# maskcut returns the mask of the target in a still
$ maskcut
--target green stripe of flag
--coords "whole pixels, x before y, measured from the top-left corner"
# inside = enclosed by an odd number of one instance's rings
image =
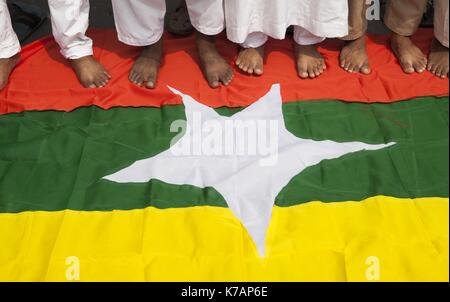
[[[169,133],[170,125],[174,120],[185,119],[184,107],[180,105],[157,108],[114,108],[106,111],[96,107],[81,108],[69,113],[52,111],[40,112],[28,112],[0,116],[0,212],[76,210],[123,210],[143,208],[150,206],[161,208],[185,207],[207,205],[225,207],[224,199],[212,188],[204,190],[189,186],[174,186],[154,180],[147,184],[118,184],[101,180],[101,178],[128,166],[134,162],[157,154],[167,149],[176,133]],[[288,103],[283,106],[287,127],[295,135],[316,140],[357,141],[373,144],[396,142],[395,146],[383,150],[350,154],[340,159],[327,161],[308,169],[293,179],[277,198],[277,206],[289,206],[312,201],[334,202],[364,199],[371,196],[384,195],[402,198],[437,197],[448,197],[448,98],[434,98],[428,97],[390,104],[373,104],[347,103],[336,101],[311,101]],[[237,110],[227,108],[217,109],[221,114],[230,115]]]

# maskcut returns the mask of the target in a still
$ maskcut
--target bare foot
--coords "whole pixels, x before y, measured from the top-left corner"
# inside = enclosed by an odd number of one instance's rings
[[[364,35],[358,39],[352,41],[348,41],[341,51],[340,56],[340,63],[342,68],[351,73],[358,72],[367,75],[371,73],[371,70],[368,57],[366,43],[366,36]]]
[[[449,49],[443,45],[435,38],[432,43],[431,50],[429,57],[428,63],[427,70],[439,77],[444,78],[448,77],[449,73]]]
[[[219,87],[220,83],[226,86],[230,84],[234,76],[233,71],[230,66],[226,61],[220,54],[217,49],[215,43],[215,36],[207,36],[197,32],[197,44],[201,67],[203,71],[205,77],[209,83],[210,87],[215,88]]]
[[[321,75],[327,68],[325,62],[324,58],[322,56],[318,51],[316,45],[302,45],[296,44],[295,51],[296,56],[297,60],[297,65],[298,75],[302,78],[315,78]]]
[[[5,88],[7,84],[11,73],[17,64],[20,60],[20,58],[19,54],[16,54],[16,55],[10,58],[4,58],[0,59],[0,91],[4,88]]]
[[[425,71],[427,66],[427,58],[423,53],[412,41],[410,37],[403,36],[393,33],[391,39],[391,47],[399,62],[404,72],[410,74],[416,72],[421,73]]]
[[[130,72],[129,76],[129,80],[133,83],[139,86],[143,85],[147,88],[151,89],[155,88],[159,70],[161,64],[161,60],[163,52],[163,44],[162,39],[154,44],[146,47],[142,50],[141,54],[134,64]]]
[[[99,62],[91,56],[86,56],[81,58],[71,60],[71,64],[79,80],[84,87],[89,88],[97,88],[104,87],[112,77],[109,74]]]
[[[262,75],[264,66],[264,46],[256,48],[242,48],[240,52],[236,61],[236,65],[243,71],[251,75],[253,74],[258,75]]]

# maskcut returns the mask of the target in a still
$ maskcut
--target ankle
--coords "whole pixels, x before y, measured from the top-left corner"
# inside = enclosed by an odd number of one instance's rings
[[[438,39],[434,38],[432,43],[431,47],[433,51],[439,51],[448,52],[449,50],[449,48],[442,44]]]
[[[209,36],[199,33],[198,32],[196,40],[197,46],[200,52],[217,52],[215,36]]]
[[[139,57],[139,59],[146,59],[158,61],[158,62],[161,61],[162,56],[163,52],[162,48],[162,44],[154,44],[143,48]]]
[[[295,43],[295,49],[299,52],[311,53],[312,52],[317,52],[317,45],[313,44],[314,45],[302,45]]]
[[[76,64],[81,64],[86,62],[90,62],[95,60],[92,55],[88,55],[90,56],[85,56],[80,58],[74,59],[69,59],[69,61],[73,64],[78,65]]]
[[[391,36],[391,41],[397,44],[401,44],[407,42],[411,43],[411,37],[409,36],[400,35],[394,32],[393,32]]]
[[[346,45],[352,45],[360,47],[362,47],[366,48],[367,40],[367,39],[366,35],[362,35],[362,36],[356,39],[352,40],[346,42]]]
[[[8,58],[0,58],[1,61],[6,62],[16,62],[20,60],[20,55],[18,54],[16,54]]]

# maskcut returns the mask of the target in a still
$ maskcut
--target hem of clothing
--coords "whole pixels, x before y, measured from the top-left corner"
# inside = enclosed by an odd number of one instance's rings
[[[17,42],[18,43],[10,44],[12,45],[6,47],[2,47],[0,50],[0,59],[8,59],[16,55],[21,52],[21,47],[19,43]]]
[[[302,28],[296,27],[294,30],[294,34],[293,39],[296,44],[301,45],[315,45],[323,42],[326,38],[313,35],[306,30]],[[240,46],[244,48],[257,48],[262,46],[266,44],[268,40],[268,35],[261,32],[257,32],[249,34],[244,43],[241,43]]]
[[[441,24],[435,24],[434,31],[434,35],[437,40],[444,46],[448,48],[449,48],[449,44],[448,27],[447,28],[439,26]],[[447,21],[447,26],[448,24],[448,19]]]
[[[154,35],[154,36],[148,39],[138,39],[126,37],[124,35],[118,34],[118,37],[119,41],[130,46],[141,47],[149,46],[154,44],[161,40],[162,37],[164,33],[162,30],[158,35]]]
[[[304,46],[315,45],[319,44],[326,40],[328,38],[323,37],[319,37],[317,36],[315,40],[310,40],[307,42],[306,42],[301,39],[295,39],[294,37],[294,42],[298,45]]]
[[[348,24],[346,23],[344,24],[339,22],[337,23],[314,23],[308,22],[308,24],[282,24],[268,25],[266,29],[260,30],[252,30],[252,25],[245,26],[232,28],[233,27],[227,27],[227,33],[229,38],[232,42],[240,44],[245,42],[246,37],[250,34],[254,32],[262,32],[272,38],[280,40],[285,39],[286,35],[286,31],[288,27],[293,26],[298,26],[302,28],[307,30],[314,35],[319,37],[330,38],[337,38],[344,37],[348,35]],[[278,30],[270,30],[275,27]],[[316,29],[312,31],[311,28]],[[283,28],[285,30],[279,30]]]
[[[249,34],[245,41],[245,42],[240,44],[241,47],[246,49],[253,48],[258,48],[266,44],[268,40],[268,36],[266,34],[259,32],[255,32],[257,33],[253,33]]]
[[[358,39],[367,34],[367,32],[363,31],[365,32],[353,33],[343,37],[338,38],[343,41],[353,41]]]
[[[449,48],[449,40],[448,38],[444,38],[440,35],[439,34],[435,34],[435,38],[444,46],[448,48]]]
[[[219,34],[225,30],[225,26],[224,25],[217,27],[213,28],[204,26],[198,24],[192,23],[192,26],[199,32],[205,35],[212,36],[218,35]]]
[[[258,43],[246,43],[246,42],[239,44],[239,46],[245,49],[255,49],[265,45],[267,43],[268,39],[266,39],[263,43],[262,41]]]
[[[61,50],[61,54],[67,59],[72,60],[79,59],[88,56],[92,56],[93,54],[93,50],[92,45],[88,46],[79,46],[73,47],[67,50]]]

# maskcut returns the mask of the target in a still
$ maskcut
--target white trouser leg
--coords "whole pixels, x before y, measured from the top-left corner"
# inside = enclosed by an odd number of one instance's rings
[[[93,54],[92,44],[93,45],[92,40],[85,35],[87,29],[89,25],[89,0],[48,0],[52,23],[52,28],[54,37],[61,49],[61,52],[64,57],[68,59],[78,59],[82,57],[88,56]]]
[[[20,44],[18,39],[12,27],[9,12],[7,7],[6,0],[0,0],[0,59],[10,58],[20,52]]]
[[[438,41],[443,45],[448,48],[449,46],[449,0],[434,0],[435,10],[435,19],[434,26],[435,36]]]
[[[302,45],[314,45],[319,43],[325,40],[325,38],[316,36],[307,30],[299,26],[295,26],[294,29],[294,40],[297,44]]]
[[[164,19],[166,11],[166,7],[165,0],[112,0],[115,21],[119,40],[123,43],[134,46],[149,46],[159,41],[163,35],[164,29]]]
[[[186,0],[187,5],[192,25],[198,31],[205,35],[216,35],[222,32],[225,28],[225,18],[224,13],[223,0]]]
[[[265,34],[261,32],[257,32],[253,33],[250,33],[247,37],[244,43],[243,43],[240,45],[244,48],[257,48],[264,45],[267,41],[268,40],[268,36]]]

